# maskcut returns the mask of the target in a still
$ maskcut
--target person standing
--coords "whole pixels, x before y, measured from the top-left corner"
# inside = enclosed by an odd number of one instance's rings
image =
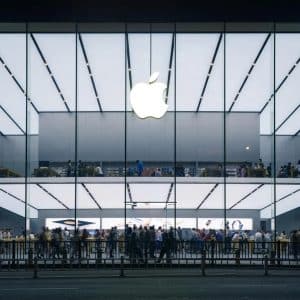
[[[136,261],[138,245],[138,239],[137,228],[135,224],[134,223],[133,228],[130,236],[129,245],[129,256],[132,263],[135,263]]]
[[[144,226],[144,255],[145,263],[148,259],[148,256],[149,252],[151,239],[151,235],[150,231],[147,226]]]
[[[170,263],[170,258],[171,240],[169,234],[169,233],[165,228],[162,233],[162,245],[158,261],[159,264],[166,253],[167,264],[168,263]]]
[[[150,258],[155,258],[155,229],[154,225],[152,226],[151,226],[149,230],[150,234],[150,243],[149,248],[150,254]]]
[[[81,160],[79,160],[78,164],[78,168],[77,172],[79,177],[82,177],[83,175],[83,165]]]
[[[113,258],[116,251],[117,241],[117,229],[116,227],[112,227],[109,233],[108,239],[109,249],[109,257],[112,258]]]
[[[72,164],[70,159],[67,164],[67,177],[71,177],[72,169]]]
[[[298,160],[298,162],[296,166],[297,174],[298,177],[300,177],[300,160]]]
[[[96,177],[103,177],[104,175],[101,164],[100,162],[99,167],[98,165],[95,169],[95,173]]]
[[[66,228],[68,227],[65,227],[63,233],[64,242],[65,241],[69,241],[70,237],[70,233],[68,229]]]
[[[156,249],[159,251],[161,250],[162,238],[162,229],[163,228],[159,227],[155,234]]]
[[[140,160],[138,160],[136,161],[137,165],[137,172],[138,176],[142,176],[144,168],[143,162]]]

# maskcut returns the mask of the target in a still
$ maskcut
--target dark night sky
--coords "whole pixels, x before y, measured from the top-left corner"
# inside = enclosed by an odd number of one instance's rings
[[[23,1],[9,0],[1,2],[0,15],[0,21],[13,22],[31,21],[35,22],[70,21],[129,21],[146,22],[150,21],[154,22],[165,21],[283,21],[300,21],[300,0],[282,0],[278,5],[278,1],[262,0],[226,0],[207,0],[203,1],[179,0],[109,0],[104,1],[98,0],[84,0],[78,1],[54,0],[50,1],[32,0]]]

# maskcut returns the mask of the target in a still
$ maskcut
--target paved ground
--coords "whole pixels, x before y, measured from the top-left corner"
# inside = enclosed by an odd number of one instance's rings
[[[270,270],[270,276],[264,276],[263,270],[237,269],[207,269],[207,277],[202,277],[200,270],[138,270],[126,271],[124,279],[119,277],[119,270],[103,270],[97,271],[93,270],[53,271],[40,271],[38,279],[32,279],[32,272],[16,271],[0,271],[0,299],[10,300],[17,299],[33,299],[50,300],[70,299],[74,300],[109,299],[128,299],[132,300],[139,299],[182,299],[186,300],[193,299],[273,299],[300,299],[300,270]]]

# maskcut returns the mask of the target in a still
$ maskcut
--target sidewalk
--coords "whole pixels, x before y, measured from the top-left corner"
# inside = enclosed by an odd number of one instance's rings
[[[121,273],[119,268],[112,269],[111,267],[107,269],[50,269],[39,269],[37,272],[38,279],[63,278],[119,278]],[[201,268],[175,268],[147,269],[144,268],[140,269],[128,269],[124,268],[124,276],[128,278],[167,277],[203,277]],[[263,267],[246,268],[248,267],[207,267],[205,270],[205,276],[208,277],[264,277],[265,273]],[[29,270],[2,270],[0,273],[0,279],[32,279],[34,276],[34,269]],[[300,269],[291,269],[287,268],[283,269],[273,268],[268,268],[268,276],[295,277],[300,277]]]

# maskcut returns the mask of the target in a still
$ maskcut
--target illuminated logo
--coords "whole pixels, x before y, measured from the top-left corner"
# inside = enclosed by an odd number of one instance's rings
[[[159,72],[154,72],[150,77],[148,83],[143,82],[135,85],[132,89],[130,93],[130,99],[132,108],[137,116],[141,118],[153,117],[154,118],[160,118],[167,112],[168,106],[165,101],[166,97],[166,92],[167,88],[166,84],[160,82],[156,82],[159,76]]]

